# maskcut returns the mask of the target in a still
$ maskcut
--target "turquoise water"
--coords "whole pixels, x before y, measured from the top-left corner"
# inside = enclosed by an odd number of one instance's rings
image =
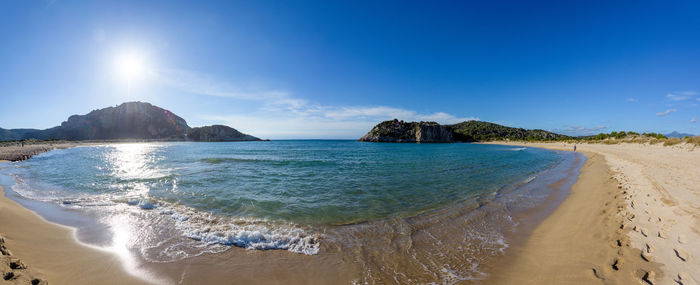
[[[187,237],[182,242],[201,242],[214,245],[231,245],[259,249],[278,248],[308,254],[316,254],[323,239],[318,232],[321,227],[403,217],[410,217],[470,200],[492,198],[501,189],[527,180],[561,161],[561,154],[540,149],[506,146],[466,144],[397,144],[344,141],[295,141],[208,143],[143,143],[77,147],[45,153],[23,162],[1,167],[0,171],[15,178],[14,191],[25,197],[56,204],[62,207],[89,211],[108,225],[114,216],[129,213],[132,227],[153,227],[160,237],[174,228],[178,231],[166,234]],[[168,254],[174,258],[188,255],[181,243]]]
[[[357,222],[388,217],[413,215],[478,195],[495,191],[549,167],[559,159],[557,155],[549,151],[489,145],[459,144],[382,144],[347,141],[275,141],[271,142],[209,143],[174,143],[124,144],[94,147],[82,147],[55,151],[24,162],[24,177],[45,183],[54,191],[53,195],[68,197],[80,197],[93,194],[109,194],[130,199],[156,199],[180,204],[224,215],[286,220],[295,222],[316,224]]]

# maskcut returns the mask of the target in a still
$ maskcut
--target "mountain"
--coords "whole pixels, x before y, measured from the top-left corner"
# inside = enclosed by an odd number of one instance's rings
[[[477,121],[467,121],[451,125],[441,125],[434,122],[406,122],[395,119],[389,121],[385,121],[378,124],[358,141],[377,142],[472,142],[509,139],[512,140],[554,140],[558,139],[569,138],[568,136],[558,134],[542,130],[530,130],[519,128],[513,128],[487,122]]]
[[[11,129],[11,130],[0,128],[0,141],[19,140],[21,140],[26,134],[27,133],[38,131],[37,129]]]
[[[92,111],[85,115],[75,115],[71,116],[59,126],[43,130],[18,129],[8,130],[0,130],[0,140],[36,139],[43,140],[51,139],[70,140],[103,140],[136,139],[181,141],[185,140],[208,141],[261,140],[257,138],[241,133],[232,128],[220,125],[207,127],[195,128],[189,127],[184,119],[165,109],[143,102],[128,102],[117,106]],[[194,133],[193,137],[188,137],[189,133]]]
[[[447,127],[434,122],[406,122],[395,119],[383,122],[377,125],[364,136],[359,141],[378,142],[428,142],[432,143],[443,142],[454,142],[452,131]]]
[[[685,133],[680,133],[676,131],[674,131],[672,132],[664,135],[669,138],[680,138],[689,137],[693,137],[696,135]]]

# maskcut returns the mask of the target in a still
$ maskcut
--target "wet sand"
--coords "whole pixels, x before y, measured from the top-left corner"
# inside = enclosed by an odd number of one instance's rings
[[[4,189],[0,186],[0,233],[4,238],[4,244],[12,254],[9,258],[21,260],[27,269],[10,270],[21,278],[10,280],[19,284],[31,284],[27,280],[38,279],[47,281],[51,284],[147,284],[142,280],[129,274],[124,268],[121,260],[113,253],[84,245],[77,242],[74,229],[49,222],[30,210],[24,208],[5,196]],[[5,274],[8,270],[3,265],[0,269]]]

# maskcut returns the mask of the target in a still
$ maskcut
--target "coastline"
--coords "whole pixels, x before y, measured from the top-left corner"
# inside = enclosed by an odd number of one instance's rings
[[[595,144],[578,144],[578,150],[584,153],[588,159],[569,195],[557,209],[536,227],[523,246],[511,249],[504,265],[491,272],[491,278],[483,282],[489,284],[512,284],[515,280],[522,284],[636,284],[694,284],[700,276],[698,261],[692,257],[698,257],[700,234],[698,223],[699,195],[692,185],[700,185],[692,171],[700,164],[700,153],[691,146],[685,145],[666,147],[658,145],[628,144],[613,145]],[[495,142],[495,144],[535,147],[560,150],[572,150],[574,145],[563,143],[539,143]]]
[[[24,275],[46,280],[51,284],[150,284],[143,280],[128,273],[117,256],[110,252],[79,243],[75,237],[75,229],[49,222],[34,212],[23,207],[6,196],[5,190],[0,186],[0,234],[4,237],[5,245],[12,253],[12,258],[20,259],[27,268],[14,270],[20,276]],[[19,284],[26,281],[24,277],[9,281]]]
[[[569,193],[553,204],[558,205],[543,218],[503,255],[487,266],[488,279],[470,281],[479,284],[511,284],[515,282],[529,284],[578,284],[582,283],[629,284],[651,281],[655,284],[693,284],[697,280],[698,233],[698,198],[691,186],[699,182],[692,174],[700,159],[699,152],[688,146],[665,147],[633,144],[611,145],[579,144],[579,149],[587,159]],[[129,274],[122,260],[113,252],[80,243],[75,237],[75,229],[50,222],[12,200],[0,188],[0,235],[5,237],[7,247],[28,266],[25,275],[47,280],[52,284],[78,284],[110,281],[116,284],[139,284],[147,282]],[[317,284],[349,281],[361,271],[352,260],[345,259],[336,251],[311,257],[278,251],[250,251],[235,247],[223,253],[195,257],[179,262],[147,265],[155,276],[167,277],[169,282],[193,283],[233,278],[250,282],[301,284]],[[560,143],[526,143],[498,142],[502,144],[571,151],[573,145]],[[233,272],[227,269],[238,268]]]

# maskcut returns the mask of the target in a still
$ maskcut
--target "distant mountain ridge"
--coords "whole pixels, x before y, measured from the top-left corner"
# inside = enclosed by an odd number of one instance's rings
[[[680,133],[676,131],[674,131],[672,132],[664,135],[667,137],[672,138],[679,138],[690,137],[694,137],[695,135],[687,133]]]
[[[512,140],[549,140],[566,139],[571,137],[542,130],[532,130],[508,127],[492,123],[472,120],[450,125],[441,125],[435,122],[406,122],[395,119],[389,121],[385,121],[378,124],[358,141],[375,142],[435,142],[439,143],[462,142],[472,142],[509,139]]]
[[[181,141],[187,140],[196,141],[255,141],[260,139],[256,137],[241,133],[230,127],[221,125],[193,128],[189,127],[184,119],[169,111],[146,102],[127,102],[120,105],[96,110],[84,115],[73,115],[59,126],[43,130],[25,129],[14,129],[8,130],[0,129],[0,141],[28,139],[46,140],[50,139],[69,140],[104,140],[135,139]]]

